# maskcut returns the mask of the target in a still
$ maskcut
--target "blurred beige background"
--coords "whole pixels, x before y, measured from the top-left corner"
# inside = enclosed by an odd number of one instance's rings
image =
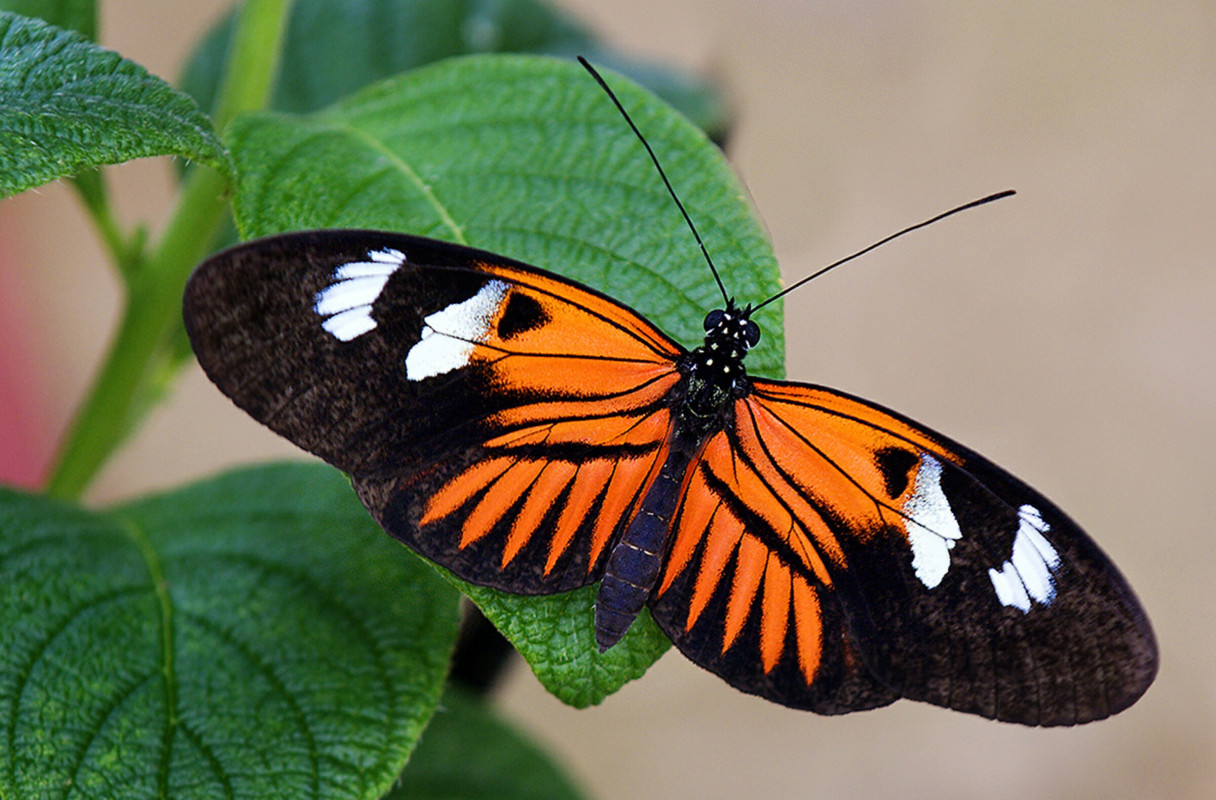
[[[788,303],[789,376],[832,385],[891,406],[976,448],[1046,492],[1087,528],[1127,573],[1154,620],[1163,655],[1159,680],[1139,704],[1112,720],[1072,730],[1029,731],[910,703],[841,718],[819,718],[738,694],[674,653],[596,710],[574,711],[547,696],[525,669],[511,674],[500,704],[561,756],[592,795],[601,798],[1216,798],[1216,549],[1213,545],[1216,431],[1216,10],[1211,0],[1148,4],[1125,2],[843,2],[800,0],[562,0],[620,47],[708,72],[727,86],[738,122],[730,154],[769,227],[789,280],[912,222],[991,191],[1014,187],[1020,195],[899,242],[795,294]],[[69,189],[57,184],[0,204],[0,235],[32,278],[28,333],[55,391],[48,401],[55,420],[65,421],[100,356],[116,313],[117,292]],[[233,463],[295,452],[231,407],[194,369],[135,441],[111,465],[93,495],[104,500],[182,481]],[[171,79],[187,46],[225,5],[217,0],[124,0],[107,4],[102,41]],[[114,171],[127,219],[163,219],[167,164],[147,161]]]

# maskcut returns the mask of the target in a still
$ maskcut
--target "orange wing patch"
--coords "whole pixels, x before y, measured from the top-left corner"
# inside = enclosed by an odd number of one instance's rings
[[[765,673],[773,671],[787,649],[793,628],[799,670],[808,686],[815,678],[819,665],[821,627],[818,591],[831,583],[827,565],[808,530],[800,526],[778,496],[767,487],[759,469],[734,455],[726,432],[714,435],[688,473],[680,512],[674,524],[674,537],[656,596],[660,599],[686,570],[692,570],[691,595],[681,631],[687,635],[700,622],[717,597],[724,605],[721,621],[712,625],[722,632],[716,649],[723,655],[737,644],[747,624],[759,618],[759,659]],[[755,516],[744,523],[742,497]]]
[[[791,607],[790,602],[793,583],[789,568],[772,553],[767,553],[765,560],[764,591],[762,601],[761,634],[761,651],[763,670],[770,673],[779,660],[785,648]]]
[[[509,467],[490,484],[465,521],[462,532],[461,549],[487,535],[493,526],[501,520],[517,499],[530,492],[545,465],[544,461],[529,459],[514,459]],[[504,550],[503,563],[510,561]]]
[[[786,489],[803,497],[822,514],[830,514],[851,535],[863,540],[892,525],[910,537],[928,529],[941,536],[949,533],[933,529],[934,517],[912,500],[928,453],[939,460],[960,464],[960,457],[928,434],[883,410],[839,394],[804,386],[755,381],[753,394],[737,405],[737,428],[739,446],[750,459],[761,446],[779,474],[773,477],[785,500]],[[884,472],[883,459],[893,453],[902,456],[902,476]],[[812,530],[821,548],[828,540]]]
[[[487,274],[497,276],[515,285],[514,290],[525,292],[544,312],[560,314],[561,326],[536,326],[521,332],[517,345],[527,344],[525,349],[538,354],[561,355],[570,353],[611,354],[614,360],[653,360],[656,353],[674,358],[680,353],[668,337],[633,311],[606,296],[574,286],[551,275],[524,271],[500,263],[482,263],[475,265]]]
[[[543,463],[540,473],[532,483],[524,501],[512,524],[502,556],[501,566],[507,566],[538,530],[552,505],[552,499],[559,496],[572,481],[577,472],[578,466],[568,461],[551,461]]]
[[[544,571],[546,575],[550,574],[559,559],[565,553],[586,519],[590,516],[593,505],[603,492],[613,474],[614,461],[604,458],[585,462],[576,469],[552,537]],[[595,540],[606,539],[612,532],[604,533],[599,529],[608,526],[601,513],[593,530]]]
[[[767,553],[766,548],[754,537],[744,536],[739,541],[736,553],[736,567],[733,581],[728,598],[722,646],[722,652],[726,652],[736,640],[754,605],[755,598],[763,576]]]
[[[670,424],[670,413],[663,410],[638,423],[624,441],[638,445],[642,440],[638,430],[656,434],[649,441],[653,446],[643,451],[621,451],[621,439],[610,426],[608,436],[598,435],[594,422],[588,422],[572,441],[617,453],[611,458],[564,459],[554,455],[531,455],[500,448],[502,455],[472,464],[442,486],[426,503],[419,526],[426,526],[464,512],[459,550],[484,538],[503,522],[511,523],[501,554],[501,567],[505,568],[536,535],[549,536],[544,575],[549,574],[574,541],[584,542],[590,553],[588,572],[594,568],[623,520],[627,518],[667,455],[666,434]],[[557,523],[549,530],[543,530],[542,523],[557,506]]]
[[[472,318],[484,310],[479,306],[467,313],[468,322],[447,333],[451,339],[469,335],[467,363],[490,365],[495,390],[535,397],[539,393],[543,408],[545,396],[559,395],[563,402],[549,405],[548,417],[579,417],[594,413],[605,416],[615,412],[602,404],[628,388],[652,390],[647,394],[663,391],[654,385],[672,371],[673,362],[682,352],[670,339],[634,313],[605,297],[549,277],[498,264],[480,263],[476,267],[503,280],[490,282],[498,288],[489,294],[489,312],[485,318]]]
[[[824,645],[823,601],[833,590],[833,575],[847,568],[840,535],[865,539],[893,523],[911,525],[903,508],[913,490],[921,454],[928,451],[950,458],[936,441],[906,423],[875,408],[809,387],[755,381],[752,393],[736,401],[732,426],[711,438],[689,470],[667,560],[655,597],[660,599],[683,575],[692,588],[681,632],[689,636],[711,607],[717,609],[721,657],[745,639],[743,631],[754,625],[755,657],[767,676],[788,656],[809,687],[820,671]],[[908,478],[893,498],[878,455],[886,450],[908,453]]]
[[[599,373],[613,373],[624,386],[629,379],[641,378],[646,380],[632,389],[607,398],[557,399],[514,406],[493,414],[488,420],[490,425],[505,432],[485,441],[486,448],[507,448],[528,445],[554,445],[577,444],[605,446],[645,445],[664,439],[670,424],[670,413],[654,413],[680,377],[669,364],[664,368],[652,366],[642,369],[636,365],[608,362],[597,365]],[[577,384],[577,374],[570,379]]]
[[[798,665],[801,672],[807,678],[808,684],[813,680],[822,656],[823,644],[823,633],[822,614],[817,591],[804,580],[792,580],[792,611],[797,644]],[[766,669],[771,669],[766,663]]]
[[[469,465],[444,479],[423,502],[419,527],[438,525],[458,532],[458,552],[478,543],[491,549],[500,570],[507,570],[526,549],[543,541],[544,577],[549,577],[572,547],[582,548],[590,575],[665,459],[673,419],[666,399],[681,377],[674,363],[683,351],[661,332],[615,301],[548,276],[499,264],[477,263],[476,268],[491,279],[476,295],[428,316],[419,371],[422,380],[467,367],[484,377],[496,404],[469,424],[486,432]],[[443,341],[432,345],[427,337],[439,337]]]
[[[694,584],[684,630],[690,630],[697,622],[717,589],[729,561],[736,549],[741,535],[741,527],[737,519],[720,505],[713,515],[711,526],[705,532],[705,547]],[[669,560],[657,597],[661,597],[681,570]],[[691,547],[697,543],[695,536],[688,535],[677,538],[677,543],[689,551],[687,558],[691,558]],[[702,495],[704,500],[713,502],[715,498]],[[690,527],[683,525],[678,530],[695,530]]]

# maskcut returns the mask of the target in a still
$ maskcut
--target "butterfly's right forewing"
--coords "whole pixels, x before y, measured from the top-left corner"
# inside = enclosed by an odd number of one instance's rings
[[[1104,718],[1127,707],[1145,692],[1157,670],[1157,650],[1149,622],[1123,576],[1085,533],[1046,498],[981,456],[892,412],[837,392],[803,384],[754,380],[749,395],[736,401],[732,424],[711,439],[689,477],[667,567],[651,609],[660,626],[686,655],[740,688],[791,706],[829,713],[868,708],[903,696],[1001,720],[1037,725],[1068,725]]]

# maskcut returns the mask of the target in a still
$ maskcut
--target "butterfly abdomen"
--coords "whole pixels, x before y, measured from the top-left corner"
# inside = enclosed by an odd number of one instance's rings
[[[609,556],[597,597],[595,612],[596,639],[598,647],[602,653],[621,639],[648,600],[661,569],[671,522],[680,498],[682,481],[693,454],[686,448],[673,446],[654,481],[646,492],[635,514]]]

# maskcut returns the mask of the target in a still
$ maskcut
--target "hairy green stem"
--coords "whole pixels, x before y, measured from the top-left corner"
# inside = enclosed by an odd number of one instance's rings
[[[149,384],[157,381],[161,349],[172,341],[180,323],[180,297],[191,268],[204,256],[224,217],[226,206],[224,178],[201,165],[191,171],[179,193],[175,208],[158,244],[148,256],[145,268],[123,273],[128,283],[127,301],[120,326],[93,387],[72,424],[47,485],[48,494],[68,498],[79,498],[102,466],[132,430],[148,407],[139,400],[148,396]],[[263,107],[270,96],[291,0],[245,0],[236,29],[215,116],[219,128],[238,113]]]
[[[137,422],[132,415],[133,402],[142,387],[163,337],[172,326],[180,323],[180,296],[185,279],[196,260],[202,256],[223,219],[225,180],[211,169],[194,169],[181,192],[175,213],[156,252],[149,257],[148,267],[132,280],[122,321],[87,401],[78,413],[46,490],[53,496],[77,498]]]

